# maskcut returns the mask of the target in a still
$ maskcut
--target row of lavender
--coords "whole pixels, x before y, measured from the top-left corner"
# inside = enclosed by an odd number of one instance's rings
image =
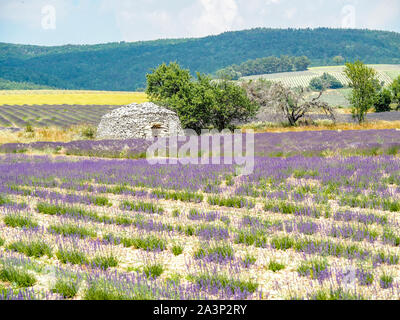
[[[302,155],[313,156],[323,156],[335,154],[370,155],[383,154],[396,155],[400,149],[400,131],[396,130],[370,130],[368,131],[345,131],[341,132],[333,131],[305,132],[269,133],[256,134],[255,139],[255,150],[256,156],[265,157]],[[118,141],[114,140],[92,141],[76,141],[67,143],[38,142],[29,144],[13,143],[0,146],[0,152],[5,153],[22,153],[28,151],[41,151],[58,152],[62,150],[65,154],[70,155],[115,158],[141,158],[145,156],[147,148],[153,143],[150,141],[138,139],[136,140],[128,140]],[[179,141],[180,145],[185,144],[185,141]],[[223,144],[223,138],[220,143]]]

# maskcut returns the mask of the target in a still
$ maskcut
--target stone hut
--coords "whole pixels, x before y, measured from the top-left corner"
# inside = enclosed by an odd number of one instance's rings
[[[184,133],[179,119],[176,113],[153,103],[148,102],[141,104],[131,104],[112,111],[112,112],[103,116],[97,130],[97,139],[132,139],[136,138],[141,139],[151,139],[154,137],[166,137],[172,135],[184,135]]]

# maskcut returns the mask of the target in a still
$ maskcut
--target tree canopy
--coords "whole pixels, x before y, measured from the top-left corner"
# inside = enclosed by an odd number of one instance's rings
[[[355,63],[347,63],[344,72],[350,82],[350,86],[352,90],[350,97],[350,101],[352,108],[353,117],[360,123],[365,122],[365,116],[369,110],[373,107],[376,101],[376,96],[380,87],[379,81],[377,78],[377,72],[360,61],[356,61]]]
[[[162,105],[176,112],[181,121],[183,127],[195,130],[196,132],[200,133],[202,129],[208,129],[215,128],[219,130],[228,129],[233,129],[235,122],[244,121],[255,115],[259,106],[248,98],[244,89],[234,83],[227,81],[215,82],[208,76],[197,73],[196,78],[191,78],[189,70],[184,70],[175,62],[168,65],[163,64],[147,75],[147,87],[146,92],[152,101]]]
[[[306,56],[298,57],[281,56],[280,58],[275,57],[271,56],[272,57],[258,58],[253,60],[249,60],[239,65],[233,65],[223,69],[217,71],[216,76],[221,79],[234,80],[238,80],[240,77],[245,76],[267,74],[285,72],[299,71],[303,71],[307,70],[311,63],[311,62]]]

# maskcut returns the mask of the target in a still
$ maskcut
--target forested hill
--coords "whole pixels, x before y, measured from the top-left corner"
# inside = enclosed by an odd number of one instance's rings
[[[0,42],[0,77],[7,80],[67,89],[118,90],[134,90],[145,87],[145,75],[151,69],[164,62],[176,61],[193,72],[213,73],[222,68],[235,64],[240,64],[247,60],[271,56],[279,57],[283,55],[298,56],[306,56],[311,60],[313,65],[332,65],[332,57],[339,55],[350,61],[359,59],[366,63],[375,64],[379,63],[400,64],[400,33],[363,30],[331,29],[321,28],[317,29],[256,29],[225,33],[215,36],[193,39],[162,40],[130,43],[113,43],[98,45],[72,45],[52,47],[6,44]]]

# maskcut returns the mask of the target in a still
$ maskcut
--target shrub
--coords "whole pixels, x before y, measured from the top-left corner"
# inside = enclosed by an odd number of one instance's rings
[[[119,262],[117,258],[113,255],[110,255],[106,256],[96,256],[91,262],[92,266],[106,270],[111,267],[117,267]]]
[[[150,277],[154,278],[158,277],[163,273],[164,269],[163,265],[159,263],[155,263],[153,264],[149,264],[145,266],[144,265],[143,272],[147,275],[145,276]]]
[[[291,248],[295,245],[295,241],[291,238],[287,236],[283,236],[279,237],[276,237],[272,238],[271,243],[272,247],[279,250],[287,250]]]
[[[377,95],[375,101],[375,111],[378,113],[383,112],[387,112],[391,111],[392,95],[389,89],[385,88],[383,88]]]
[[[80,251],[75,250],[59,249],[56,254],[56,256],[61,262],[65,264],[68,263],[75,265],[84,265],[89,263],[89,261],[85,253]]]
[[[343,88],[343,84],[336,78],[328,73],[324,73],[321,77],[317,77],[312,79],[310,83],[310,87],[312,90],[319,91],[323,90],[324,88],[328,89],[328,88],[332,89],[336,89]]]
[[[180,245],[174,245],[171,249],[172,253],[176,256],[178,256],[183,253],[183,247]]]
[[[285,269],[285,265],[278,262],[274,260],[271,260],[267,266],[267,269],[272,271],[275,272]]]
[[[385,273],[380,276],[380,287],[384,289],[386,289],[391,288],[394,280],[393,276],[391,274],[387,274]]]
[[[351,293],[352,292],[346,291],[345,291],[341,288],[335,289],[335,290],[331,288],[332,289],[319,290],[311,295],[310,300],[364,300],[363,296]]]
[[[254,245],[257,247],[264,247],[267,243],[267,235],[261,230],[256,230],[250,229],[252,230],[243,230],[239,231],[235,237],[235,243],[240,243],[244,244],[248,246]]]
[[[121,209],[132,211],[161,214],[164,212],[164,209],[152,203],[144,202],[141,201],[135,202],[124,200],[121,205]]]
[[[205,257],[207,256],[215,259],[233,259],[234,255],[234,251],[232,246],[228,244],[214,244],[210,245],[204,246],[195,251],[194,256],[196,259],[200,259]]]
[[[97,213],[89,211],[83,208],[73,206],[69,206],[50,204],[41,202],[36,205],[36,210],[40,213],[48,215],[69,215],[77,217],[83,217],[88,218],[95,221],[103,222],[104,218],[103,217],[99,217]]]
[[[249,267],[251,265],[255,264],[255,263],[257,260],[257,258],[252,255],[248,254],[246,254],[245,258],[243,260],[245,267]]]
[[[207,202],[211,205],[236,208],[243,208],[245,207],[250,208],[254,208],[255,204],[254,202],[243,197],[235,197],[225,198],[218,196],[209,196]]]
[[[92,197],[91,199],[94,205],[99,206],[104,206],[111,207],[112,205],[112,204],[109,200],[109,199],[103,196],[99,196],[95,197]]]
[[[86,139],[93,140],[95,138],[96,134],[96,128],[92,126],[87,125],[83,127],[81,131],[81,135]]]
[[[18,214],[10,214],[6,216],[5,215],[4,222],[7,226],[17,228],[17,227],[31,229],[38,227],[38,223],[34,221],[28,216],[26,216]]]
[[[76,279],[70,278],[72,279],[57,279],[57,280],[52,290],[52,292],[57,293],[61,295],[65,298],[74,298],[77,294],[79,290],[79,281]]]
[[[153,295],[153,290],[147,286],[143,285],[138,285],[127,283],[123,283],[115,282],[103,279],[98,279],[94,280],[89,280],[88,287],[85,292],[83,299],[86,300],[102,300],[100,301],[109,300],[153,300],[157,298]]]
[[[7,197],[1,194],[0,195],[0,206],[4,206],[5,205],[10,204],[13,202],[7,198]]]
[[[303,261],[299,267],[298,266],[297,272],[302,276],[310,276],[312,280],[313,279],[318,279],[321,274],[328,269],[328,263],[325,259],[321,259],[317,258],[309,261]]]
[[[7,248],[10,250],[22,253],[29,257],[34,257],[39,258],[46,255],[50,258],[51,256],[52,258],[52,249],[46,242],[38,240],[40,241],[35,241],[29,242],[19,241],[11,243]]]
[[[214,273],[212,274],[206,273],[202,273],[194,276],[190,276],[190,279],[199,285],[203,287],[215,287],[225,289],[229,289],[233,293],[243,292],[248,291],[246,292],[252,293],[256,291],[258,287],[258,284],[251,280],[234,279],[224,274],[218,274]]]
[[[191,202],[198,203],[203,201],[204,196],[201,194],[187,191],[187,190],[179,192],[177,191],[154,190],[153,190],[151,194],[155,196],[158,198],[162,198],[168,200],[172,200],[186,202]]]
[[[60,225],[62,224],[58,225],[53,225],[49,226],[48,230],[50,233],[54,233],[59,234],[65,236],[77,236],[81,238],[81,239],[89,237],[94,238],[98,235],[97,234],[96,232],[85,227],[81,227],[76,225],[70,224],[66,224]]]
[[[167,242],[163,239],[161,239],[155,236],[150,235],[150,236],[139,238],[141,237],[135,238],[130,238],[124,237],[120,239],[121,243],[126,247],[133,247],[137,249],[150,250],[165,250],[166,248]]]
[[[36,277],[24,270],[16,267],[4,265],[0,268],[0,280],[5,281],[10,283],[14,283],[19,287],[31,287],[37,282]]]

